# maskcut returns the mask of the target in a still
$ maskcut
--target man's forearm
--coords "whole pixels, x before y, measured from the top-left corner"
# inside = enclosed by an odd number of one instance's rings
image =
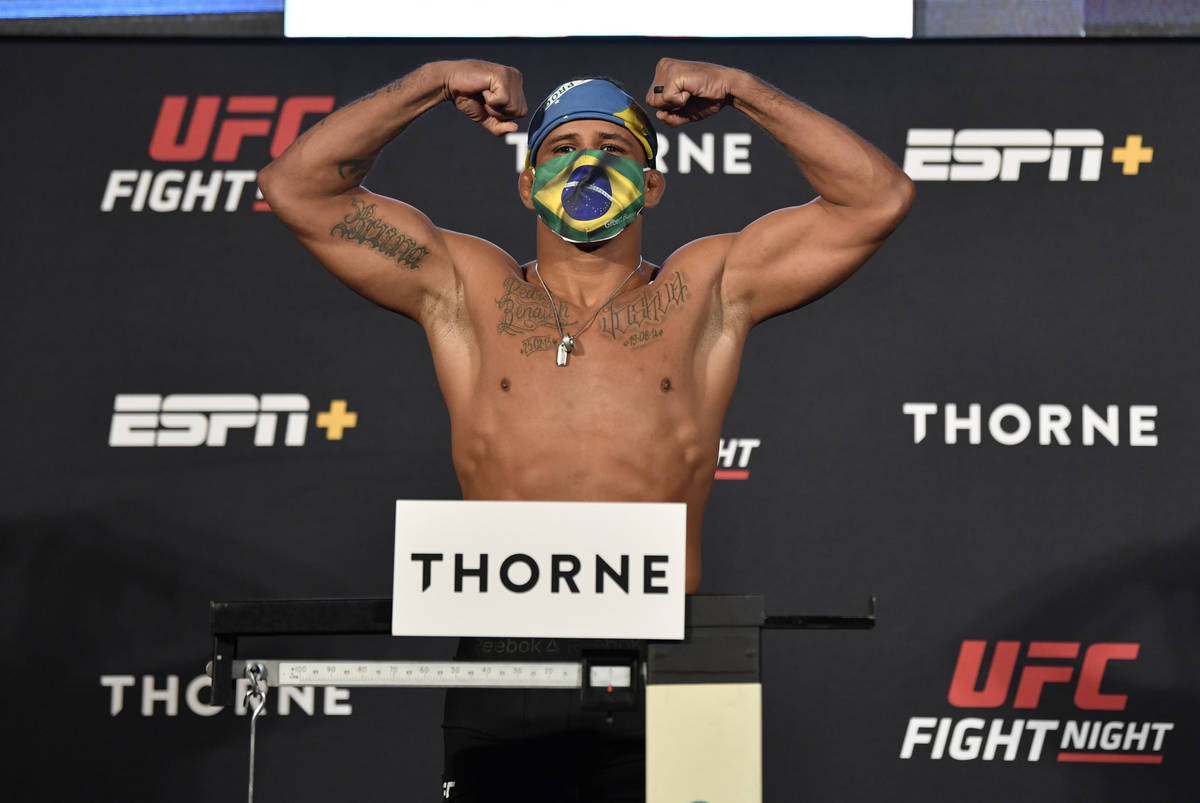
[[[285,152],[259,172],[259,184],[268,200],[273,191],[308,198],[332,196],[358,185],[382,149],[416,118],[446,99],[445,63],[435,62],[423,66],[403,77],[334,112],[303,134]]]
[[[730,78],[731,104],[756,122],[784,147],[795,160],[815,190],[828,202],[842,206],[865,208],[907,203],[912,193],[911,183],[902,171],[881,152],[843,125],[783,93],[748,73],[735,71]]]

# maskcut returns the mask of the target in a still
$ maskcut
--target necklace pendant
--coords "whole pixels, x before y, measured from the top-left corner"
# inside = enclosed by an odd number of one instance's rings
[[[568,355],[573,349],[573,339],[570,335],[564,334],[560,343],[558,346],[556,364],[561,367],[567,365]]]

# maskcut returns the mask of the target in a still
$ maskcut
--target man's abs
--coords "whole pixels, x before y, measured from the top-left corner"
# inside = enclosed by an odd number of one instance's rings
[[[706,291],[681,273],[664,271],[661,278],[631,294],[623,294],[577,337],[566,366],[557,365],[558,330],[548,303],[539,304],[541,289],[510,276],[466,290],[471,340],[459,356],[453,343],[431,343],[451,418],[454,463],[464,498],[599,501],[671,501],[688,503],[689,587],[698,582],[699,528],[713,475],[722,420],[733,388],[741,342],[732,342],[714,327]]]

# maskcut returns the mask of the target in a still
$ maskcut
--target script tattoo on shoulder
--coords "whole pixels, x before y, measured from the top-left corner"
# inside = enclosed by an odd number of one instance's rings
[[[660,326],[670,314],[684,305],[691,296],[685,274],[676,272],[661,284],[646,287],[640,294],[626,302],[614,302],[598,317],[600,331],[627,348],[638,348],[662,338],[665,330]]]
[[[331,228],[330,235],[370,248],[394,260],[399,266],[412,270],[419,269],[421,260],[430,252],[428,248],[419,244],[411,237],[402,233],[394,226],[375,215],[376,204],[370,204],[356,199],[351,201],[354,209]]]
[[[558,333],[553,310],[543,291],[510,277],[504,280],[502,296],[495,301],[500,313],[500,319],[497,326],[497,333],[517,336],[528,335],[538,329],[545,328]],[[524,355],[557,347],[558,338],[546,336],[524,337],[521,350]],[[568,328],[576,323],[566,305],[560,303],[559,312],[564,328]]]

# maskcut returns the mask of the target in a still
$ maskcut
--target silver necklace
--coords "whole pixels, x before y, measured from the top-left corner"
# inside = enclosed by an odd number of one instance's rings
[[[601,305],[597,308],[583,325],[572,335],[565,332],[563,328],[555,300],[548,287],[540,275],[537,262],[534,263],[534,271],[550,302],[559,334],[561,339],[557,349],[556,365],[561,367],[567,365],[568,355],[573,349],[575,339],[587,329],[595,319],[601,310],[611,302],[643,265],[644,258],[640,256],[638,263],[635,267]]]

